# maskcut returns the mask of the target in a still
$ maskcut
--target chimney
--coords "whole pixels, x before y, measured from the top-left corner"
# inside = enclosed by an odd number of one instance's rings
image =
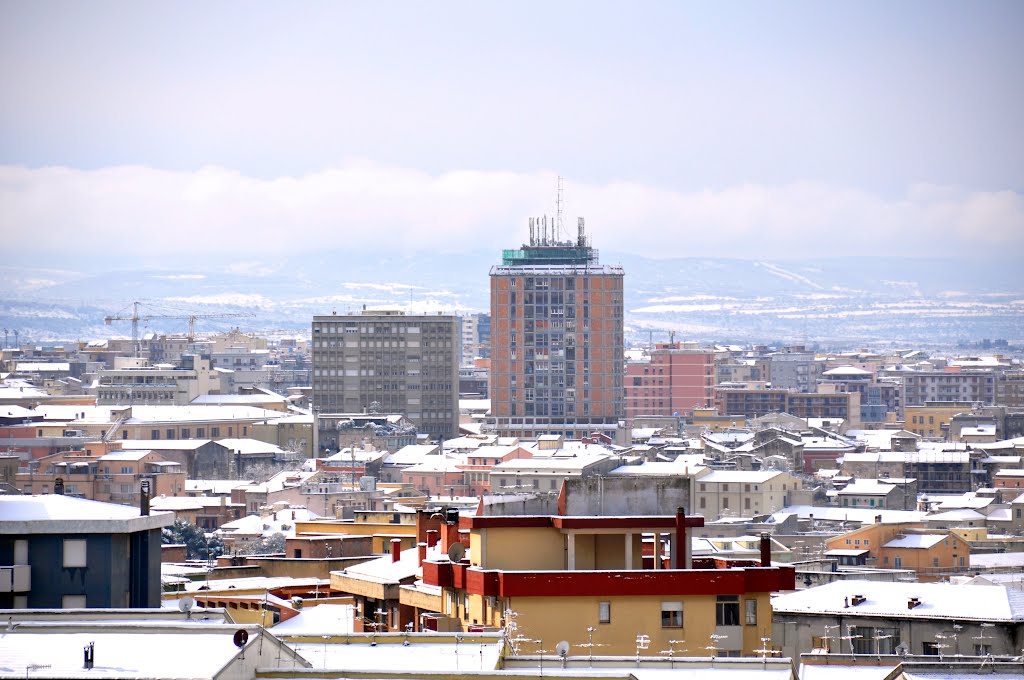
[[[877,524],[881,524],[882,522],[882,516],[883,515],[879,514],[875,516],[875,523]]]
[[[683,569],[687,568],[685,556],[687,554],[688,540],[685,521],[685,509],[682,507],[677,507],[676,518],[675,516],[676,542],[675,548],[672,555],[672,568],[677,569]],[[657,543],[656,540],[655,555],[655,560],[659,559]]]
[[[145,516],[150,514],[150,480],[142,480],[140,487],[140,515]]]
[[[447,552],[451,545],[459,541],[459,527],[458,523],[452,524],[446,524],[448,523],[442,525],[442,550]]]
[[[401,550],[401,539],[397,538],[393,538],[390,542],[390,547],[392,562],[397,562],[400,560]]]
[[[90,642],[84,648],[84,660],[83,669],[93,669],[94,665],[94,642]]]
[[[760,558],[762,567],[768,567],[772,566],[771,555],[771,540],[768,533],[760,533]]]
[[[425,560],[426,560],[427,548],[428,547],[426,543],[421,542],[417,544],[417,550],[418,564],[422,565]]]
[[[921,600],[917,597],[912,597],[908,599],[908,604],[907,609],[913,609],[921,605]]]
[[[434,547],[438,543],[439,539],[439,531],[435,530],[429,530],[426,532],[427,540],[427,547]]]

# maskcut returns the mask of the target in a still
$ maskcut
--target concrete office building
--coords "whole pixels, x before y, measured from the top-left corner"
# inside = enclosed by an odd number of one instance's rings
[[[313,407],[321,414],[344,413],[372,413],[403,414],[422,432],[433,438],[453,438],[458,434],[458,381],[460,324],[457,317],[446,315],[408,315],[402,312],[363,310],[362,314],[315,316],[312,323]]]
[[[558,220],[530,219],[530,241],[518,249],[504,250],[502,263],[491,268],[492,351],[489,428],[505,436],[533,437],[542,434],[560,434],[572,439],[598,432],[613,435],[624,415],[623,378],[623,267],[598,264],[598,252],[590,246],[580,217],[577,240],[559,240]]]

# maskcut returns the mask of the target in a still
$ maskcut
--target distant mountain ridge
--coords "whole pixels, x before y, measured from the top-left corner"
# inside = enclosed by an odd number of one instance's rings
[[[678,337],[706,341],[770,341],[774,340],[950,342],[982,337],[1024,339],[1024,275],[1010,255],[982,261],[950,258],[864,257],[827,257],[788,261],[690,257],[659,259],[602,251],[602,262],[622,264],[626,272],[626,323],[631,339],[648,338],[655,332],[675,330]],[[251,311],[252,318],[202,321],[200,332],[232,327],[307,333],[313,314],[359,310],[363,306],[401,306],[417,311],[475,312],[488,310],[488,269],[500,259],[500,253],[416,254],[327,251],[311,255],[229,263],[192,261],[179,267],[140,266],[111,272],[88,267],[0,267],[0,325],[35,341],[87,339],[129,334],[128,324],[104,327],[103,318],[140,299],[152,315]],[[152,320],[146,329],[174,333],[184,329],[184,322]]]

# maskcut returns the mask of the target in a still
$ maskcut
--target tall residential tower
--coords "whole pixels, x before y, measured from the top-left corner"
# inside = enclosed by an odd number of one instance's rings
[[[598,252],[590,246],[580,217],[576,240],[560,240],[558,221],[546,217],[529,219],[530,240],[519,249],[503,250],[503,262],[490,269],[492,334],[491,407],[488,426],[502,435],[528,437],[554,433],[577,439],[598,431],[612,436],[624,415],[623,378],[623,267],[598,264]]]

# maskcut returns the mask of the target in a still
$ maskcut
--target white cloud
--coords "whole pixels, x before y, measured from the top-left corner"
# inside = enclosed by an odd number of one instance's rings
[[[226,266],[233,273],[264,276],[274,273],[267,252],[293,254],[322,249],[379,249],[455,251],[516,246],[527,236],[526,217],[553,213],[554,174],[547,172],[456,171],[437,174],[358,161],[299,176],[256,178],[217,166],[188,172],[127,165],[94,170],[53,167],[0,166],[0,231],[9,247],[32,255],[41,247],[40,232],[48,235],[45,248],[84,254],[223,253],[242,259]],[[1024,247],[1024,197],[1004,190],[971,192],[923,184],[910,186],[902,196],[884,197],[853,188],[806,181],[776,186],[747,184],[715,190],[681,190],[629,182],[594,184],[566,182],[568,232],[575,234],[575,215],[584,214],[595,246],[606,251],[663,256],[729,256],[766,258],[881,253],[919,255],[1007,252]]]

